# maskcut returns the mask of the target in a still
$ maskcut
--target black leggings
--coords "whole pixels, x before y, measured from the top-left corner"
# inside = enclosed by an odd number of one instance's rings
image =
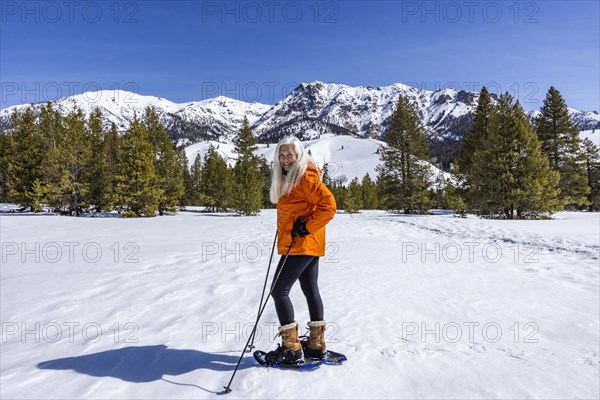
[[[303,255],[289,255],[274,288],[272,293],[278,318],[281,325],[286,325],[294,322],[294,311],[293,306],[289,298],[289,292],[295,282],[299,279],[302,291],[306,297],[311,321],[322,321],[324,312],[323,305],[318,286],[318,269],[319,257]],[[281,265],[285,257],[281,256],[276,273],[281,269]]]

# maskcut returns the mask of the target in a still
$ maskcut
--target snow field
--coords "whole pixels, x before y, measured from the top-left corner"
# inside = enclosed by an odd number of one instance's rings
[[[326,366],[308,373],[258,368],[249,354],[245,357],[233,383],[230,398],[596,398],[600,395],[599,288],[600,215],[596,213],[560,213],[550,221],[492,221],[475,218],[458,219],[442,211],[430,216],[392,215],[382,211],[366,211],[356,215],[338,213],[327,229],[327,254],[320,262],[320,284],[328,325],[327,338],[330,348],[346,354],[349,359],[342,367]],[[255,319],[275,228],[275,210],[263,210],[260,216],[243,218],[222,214],[183,212],[174,216],[149,219],[92,218],[22,215],[0,215],[2,258],[0,289],[2,331],[1,388],[2,398],[211,398],[226,385]],[[276,314],[270,301],[259,325],[257,349],[275,348]],[[309,316],[299,287],[294,287],[291,294],[302,332]]]

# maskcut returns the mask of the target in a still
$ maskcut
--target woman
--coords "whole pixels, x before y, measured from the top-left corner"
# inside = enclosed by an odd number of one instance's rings
[[[277,205],[278,254],[282,255],[277,270],[279,272],[285,259],[285,264],[273,289],[272,293],[280,325],[279,329],[282,339],[282,345],[267,354],[264,359],[269,363],[295,364],[303,361],[303,344],[306,357],[324,357],[326,353],[324,333],[326,323],[323,319],[324,309],[317,282],[319,257],[324,256],[325,246],[325,225],[333,218],[336,211],[335,198],[321,180],[321,173],[298,139],[289,135],[280,141],[275,150],[270,196],[271,202]],[[310,332],[308,341],[301,343],[298,336],[298,325],[294,318],[294,310],[288,295],[291,288],[297,279],[307,300],[310,318],[308,325]],[[287,260],[284,255],[290,251]]]

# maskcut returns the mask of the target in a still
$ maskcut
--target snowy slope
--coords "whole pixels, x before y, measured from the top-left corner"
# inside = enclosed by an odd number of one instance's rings
[[[600,128],[593,130],[581,131],[580,134],[580,138],[582,139],[587,138],[591,140],[596,146],[600,147]]]
[[[350,136],[323,135],[318,139],[303,141],[304,148],[310,152],[315,163],[322,168],[324,164],[328,162],[328,171],[331,178],[347,185],[355,177],[361,180],[368,173],[373,180],[377,177],[376,167],[381,163],[377,151],[379,145],[388,146],[383,142],[373,139],[362,139]],[[185,148],[190,167],[198,153],[203,160],[211,145],[231,166],[235,164],[237,157],[234,151],[234,145],[230,143],[220,143],[212,141],[207,141],[194,144]],[[256,153],[265,157],[268,163],[273,162],[276,145],[259,144]],[[436,177],[440,174],[447,180],[453,179],[451,174],[442,171],[430,164],[431,180],[435,181]]]
[[[431,216],[403,216],[371,211],[356,215],[338,213],[328,227],[327,256],[321,259],[320,285],[329,327],[326,337],[330,348],[346,353],[349,359],[342,367],[324,366],[308,374],[259,368],[247,354],[232,385],[231,398],[331,399],[432,398],[599,398],[600,392],[599,213],[560,213],[550,221],[491,221],[474,218],[458,219],[444,213]],[[0,215],[3,260],[0,271],[2,328],[0,390],[3,398],[41,399],[102,398],[169,399],[213,398],[228,382],[255,317],[275,227],[275,210],[264,210],[260,216],[247,218],[189,212],[170,217],[131,220],[115,218],[82,219],[54,216]],[[276,313],[270,302],[259,326],[257,347],[267,350],[275,346]],[[308,314],[300,289],[294,286],[291,294],[300,326],[304,328]]]

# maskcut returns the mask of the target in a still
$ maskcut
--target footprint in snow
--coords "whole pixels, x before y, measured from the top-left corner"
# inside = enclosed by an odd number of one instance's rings
[[[472,343],[474,344],[470,344],[466,347],[473,351],[478,353],[482,353],[486,351],[486,350],[485,346],[479,343]]]

